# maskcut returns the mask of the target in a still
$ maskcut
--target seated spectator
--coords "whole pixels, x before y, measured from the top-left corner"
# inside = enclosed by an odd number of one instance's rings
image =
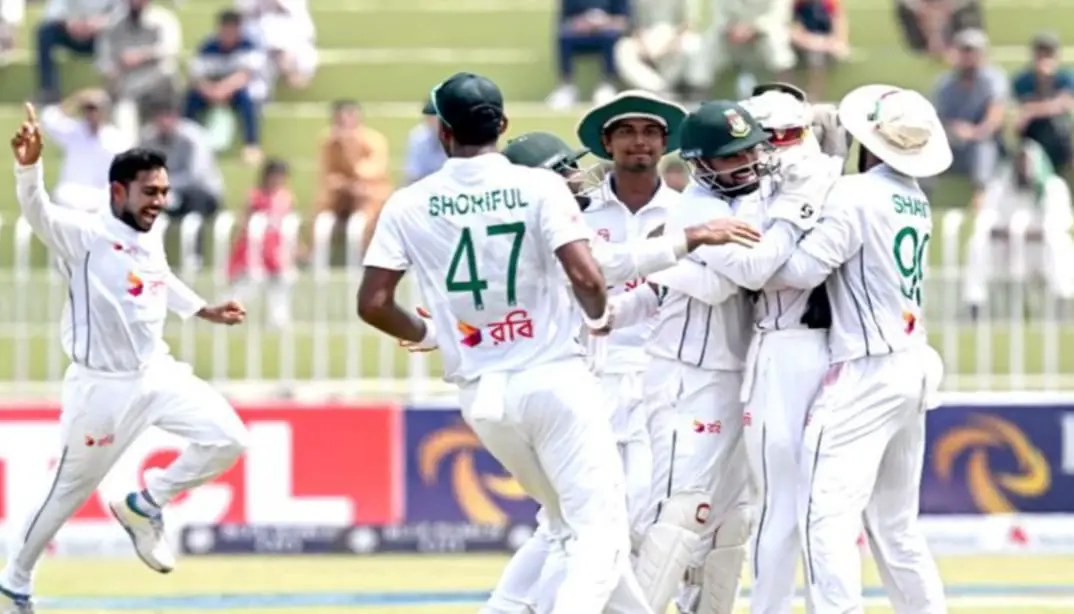
[[[439,139],[438,132],[438,121],[435,109],[429,100],[422,109],[423,121],[410,130],[409,134],[404,171],[404,181],[407,186],[439,170],[446,160],[447,156]]]
[[[791,39],[800,60],[803,60],[808,69],[808,80],[806,88],[809,98],[816,100],[824,100],[824,79],[826,70],[836,61],[844,60],[849,57],[849,28],[845,9],[839,0],[797,0],[794,5],[794,20],[791,27]]]
[[[117,126],[133,140],[141,124],[140,117],[145,114],[147,103],[153,98],[173,97],[176,93],[178,61],[182,48],[181,26],[173,11],[158,4],[151,4],[151,0],[127,0],[128,5],[114,22],[100,36],[96,50],[98,67],[105,78],[114,103],[113,117]]]
[[[244,16],[247,34],[268,53],[264,77],[270,91],[279,77],[283,77],[289,87],[299,89],[307,87],[315,74],[318,64],[318,53],[315,43],[315,25],[309,11],[307,0],[236,0],[236,7]]]
[[[132,143],[123,136],[117,128],[106,121],[108,98],[103,90],[87,90],[75,94],[61,105],[50,105],[43,108],[40,115],[40,123],[43,133],[64,153],[58,181],[52,193],[56,203],[62,206],[89,211],[96,211],[110,204],[109,168],[114,156],[130,147]]]
[[[635,3],[630,34],[621,38],[615,45],[615,57],[618,74],[629,87],[651,91],[665,97],[671,97],[679,91],[691,99],[704,99],[712,85],[712,75],[697,70],[704,65],[697,60],[702,51],[701,35],[691,29],[690,18],[686,0],[642,0]]]
[[[690,174],[684,162],[679,159],[670,159],[665,163],[662,176],[664,183],[669,187],[677,191],[684,191],[689,182]]]
[[[392,191],[390,177],[388,141],[383,134],[365,125],[361,109],[356,101],[344,100],[333,103],[331,127],[320,145],[319,161],[320,191],[317,208],[322,211],[333,211],[340,222],[335,228],[342,233],[345,223],[354,212],[364,214],[366,221],[366,245],[382,206]]]
[[[970,29],[985,30],[980,0],[896,0],[897,15],[906,44],[912,50],[919,53],[928,53],[938,60],[948,61],[952,50],[951,46],[956,34],[964,30]]]
[[[263,67],[263,57],[252,42],[242,34],[242,16],[234,11],[224,11],[219,16],[217,33],[207,38],[199,48],[197,54],[190,62],[191,86],[186,99],[185,117],[196,120],[209,111],[220,112],[230,106],[237,114],[242,125],[244,144],[243,159],[250,164],[255,164],[261,159],[260,142],[260,109],[253,96],[249,86],[252,80]]]
[[[1033,64],[1018,75],[1013,82],[1014,94],[1018,102],[1018,114],[1015,125],[1021,136],[1032,139],[1043,147],[1054,168],[1064,174],[1069,175],[1072,168],[1072,140],[1074,136],[1071,114],[1074,109],[1074,72],[1059,65],[1060,42],[1053,34],[1041,34],[1034,39],[1032,47],[1033,55]]]
[[[93,54],[98,36],[109,24],[114,0],[48,0],[45,10],[44,18],[37,27],[37,59],[39,98],[45,105],[60,101],[59,81],[53,55],[56,48],[63,48],[74,54],[88,56]]]
[[[235,242],[229,260],[228,273],[238,300],[248,300],[258,289],[255,284],[258,280],[251,275],[250,266],[258,266],[263,272],[268,285],[267,299],[269,320],[274,326],[283,327],[290,323],[292,279],[288,276],[294,254],[288,252],[282,231],[284,219],[294,211],[295,201],[289,186],[290,170],[286,162],[278,159],[268,159],[262,168],[259,183],[249,194],[244,213],[239,226],[241,230]],[[264,234],[260,238],[260,253],[252,254],[250,249],[249,222],[254,215],[264,215],[266,223]]]
[[[987,301],[987,286],[994,273],[994,265],[1005,252],[994,250],[993,238],[1004,237],[1012,216],[1020,210],[1032,215],[1032,230],[1043,242],[1043,255],[1035,271],[1043,276],[1052,295],[1064,299],[1074,298],[1074,269],[1069,264],[1074,261],[1074,241],[1070,234],[1074,221],[1070,190],[1065,180],[1056,175],[1043,148],[1032,140],[1026,139],[1011,163],[1006,164],[988,184],[979,215],[974,218],[974,229],[968,247],[964,297],[972,317],[976,319],[981,308]]]
[[[986,63],[984,57],[988,42],[986,34],[979,30],[964,30],[954,37],[954,44],[957,51],[955,67],[942,75],[934,92],[934,103],[947,132],[954,155],[952,172],[968,176],[974,189],[971,205],[975,211],[978,207],[987,181],[994,175],[1001,153],[999,132],[1003,126],[1008,90],[1007,79],[1001,69]]]
[[[178,104],[170,100],[163,100],[152,105],[146,110],[151,122],[141,131],[140,146],[166,153],[171,189],[167,212],[171,218],[181,218],[191,212],[207,217],[215,215],[219,208],[224,189],[223,176],[208,141],[208,136],[204,128],[195,122],[181,117]]]
[[[616,43],[628,28],[629,10],[628,0],[561,0],[557,36],[560,85],[549,96],[546,101],[551,108],[563,110],[578,102],[578,90],[573,81],[575,57],[584,54],[600,54],[602,63],[602,82],[593,93],[594,104],[602,104],[616,95],[616,89],[612,82],[616,77],[615,55],[614,51]]]
[[[0,63],[6,61],[8,55],[15,46],[16,38],[24,19],[25,13],[25,0],[0,0]]]
[[[706,40],[705,46],[704,69],[714,75],[718,75],[729,66],[738,71],[737,87],[739,99],[746,99],[757,82],[755,75],[759,72],[771,73],[779,80],[786,81],[789,72],[796,65],[796,57],[791,44],[791,25],[793,16],[790,2],[783,0],[732,0],[711,3],[714,11],[712,22],[705,34]]]

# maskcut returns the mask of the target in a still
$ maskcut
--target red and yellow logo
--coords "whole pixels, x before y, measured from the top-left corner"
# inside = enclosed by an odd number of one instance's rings
[[[138,297],[142,295],[145,286],[142,280],[132,272],[129,272],[127,278],[129,286],[127,291],[131,296]]]
[[[457,322],[457,329],[463,337],[461,341],[462,345],[469,347],[475,347],[482,342],[482,337],[481,330],[462,322]]]
[[[904,322],[904,331],[906,334],[910,334],[914,332],[916,328],[916,317],[912,312],[904,311],[902,315]]]

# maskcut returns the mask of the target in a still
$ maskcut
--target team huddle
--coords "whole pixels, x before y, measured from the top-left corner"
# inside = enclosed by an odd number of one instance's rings
[[[759,86],[747,101],[710,101],[691,112],[647,92],[628,91],[587,113],[578,125],[579,149],[548,133],[530,133],[499,147],[508,122],[500,89],[484,77],[460,72],[430,94],[448,160],[442,170],[395,193],[384,208],[366,252],[358,316],[413,351],[440,351],[447,381],[457,384],[463,416],[487,448],[540,505],[536,531],[511,560],[482,612],[486,614],[664,614],[673,601],[684,614],[730,614],[748,558],[754,614],[791,612],[798,562],[804,570],[807,609],[818,614],[862,613],[860,534],[864,532],[897,614],[946,613],[942,583],[917,522],[925,411],[934,407],[943,368],[928,343],[921,307],[932,213],[916,179],[939,175],[953,158],[936,111],[921,94],[873,84],[852,91],[833,112],[812,107],[801,92],[779,83]],[[72,362],[64,377],[61,421],[62,451],[51,483],[0,575],[0,613],[32,614],[33,572],[48,544],[134,440],[154,425],[191,441],[168,468],[147,472],[144,488],[108,503],[145,565],[165,574],[175,567],[161,512],[170,500],[226,471],[245,450],[246,430],[223,396],[171,357],[162,334],[167,312],[226,325],[242,323],[246,311],[234,301],[211,307],[171,273],[155,223],[170,191],[164,158],[150,150],[119,154],[110,167],[111,207],[97,214],[58,208],[44,191],[41,135],[31,106],[12,141],[19,205],[34,231],[52,251],[71,290],[63,318],[63,347]],[[691,168],[692,181],[681,194],[660,181],[660,158],[676,150]],[[423,300],[419,314],[396,304],[395,291],[407,270],[417,276]],[[612,171],[595,182],[581,163],[589,154],[611,163]],[[822,151],[814,126],[827,126],[823,141],[848,148],[847,160]]]
[[[817,614],[863,612],[859,537],[864,531],[896,613],[946,613],[942,583],[917,522],[925,411],[934,407],[943,364],[927,342],[921,302],[932,214],[916,179],[941,174],[952,162],[951,150],[935,110],[922,95],[892,86],[872,85],[853,90],[823,122],[801,92],[783,84],[762,84],[747,101],[710,101],[691,112],[649,93],[631,90],[588,112],[578,124],[579,149],[548,133],[529,133],[498,147],[508,122],[502,96],[494,82],[462,72],[431,92],[448,161],[440,172],[396,192],[384,208],[366,255],[358,306],[360,316],[411,351],[441,351],[446,380],[458,385],[463,417],[490,451],[540,505],[537,531],[512,558],[482,612],[486,614],[665,613],[673,602],[683,614],[728,614],[733,612],[746,559],[754,583],[749,608],[756,614],[791,612],[799,560],[804,571],[807,609]],[[657,167],[662,156],[675,151],[690,165],[692,180],[681,194],[662,183]],[[396,287],[407,270],[416,274],[424,303],[417,315],[394,302]],[[826,143],[845,140],[847,159],[822,152],[814,124],[827,125]],[[589,154],[611,163],[611,171],[594,183],[581,163]]]

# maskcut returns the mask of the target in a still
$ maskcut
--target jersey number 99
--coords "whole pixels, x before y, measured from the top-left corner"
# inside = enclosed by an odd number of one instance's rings
[[[457,244],[447,271],[445,282],[448,292],[466,292],[471,293],[475,309],[479,311],[484,309],[483,291],[488,290],[488,283],[486,279],[481,278],[477,268],[477,262],[471,229],[464,228]],[[509,236],[512,241],[506,272],[506,300],[508,306],[513,307],[517,302],[516,291],[517,269],[526,226],[522,221],[487,226],[485,230],[488,237]],[[460,280],[460,270],[465,267],[465,278]]]
[[[908,226],[901,229],[895,236],[893,250],[896,266],[901,277],[900,285],[902,294],[909,300],[914,301],[919,307],[922,303],[922,289],[924,277],[924,269],[927,256],[926,250],[930,237],[928,232],[920,234],[916,228]]]

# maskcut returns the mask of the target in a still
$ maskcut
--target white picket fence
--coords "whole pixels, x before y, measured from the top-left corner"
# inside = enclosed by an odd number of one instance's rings
[[[311,240],[308,266],[300,269],[294,261],[287,262],[282,278],[294,280],[288,304],[293,314],[287,325],[272,322],[265,300],[273,284],[260,256],[269,220],[255,215],[247,225],[249,278],[260,290],[247,300],[251,318],[244,327],[225,328],[190,322],[169,324],[169,338],[175,355],[195,365],[200,374],[232,390],[290,393],[431,394],[442,391],[436,355],[404,353],[395,342],[364,325],[355,314],[355,294],[361,275],[359,256],[364,219],[352,216],[345,229],[345,262],[340,267],[330,267],[335,217],[323,212],[305,229],[299,216],[291,215],[279,227],[286,253],[294,253],[304,236]],[[928,272],[927,324],[948,368],[948,390],[1056,390],[1074,387],[1074,379],[1060,361],[1065,329],[1053,302],[1031,284],[996,282],[1006,288],[1007,315],[982,318],[975,324],[968,323],[961,297],[961,259],[968,220],[959,210],[944,213],[936,230],[942,251]],[[20,218],[0,230],[0,237],[12,247],[10,266],[0,267],[0,387],[18,392],[53,391],[67,364],[59,345],[59,319],[68,291],[56,268],[49,265],[27,222]],[[224,299],[235,292],[228,275],[228,254],[238,231],[236,216],[224,211],[205,229],[203,219],[195,215],[184,218],[168,238],[176,273],[209,299]],[[1019,214],[1011,221],[1007,250],[1008,278],[1022,280],[1032,258],[1031,218]],[[201,266],[195,249],[201,234],[213,254],[208,266]],[[404,304],[417,305],[411,275],[404,282]]]

